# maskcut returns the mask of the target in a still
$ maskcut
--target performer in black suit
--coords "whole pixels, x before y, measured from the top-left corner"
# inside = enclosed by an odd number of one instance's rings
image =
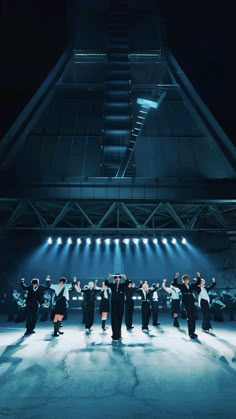
[[[148,331],[149,320],[151,315],[151,306],[150,308],[153,293],[157,290],[157,287],[155,286],[151,288],[149,288],[147,283],[142,284],[142,281],[140,287],[138,291],[138,293],[141,297],[141,305],[142,325],[142,330],[144,331]]]
[[[110,305],[111,289],[107,287],[107,285],[103,281],[100,294],[100,298],[101,296],[99,311],[101,315],[102,324],[102,328],[105,332],[107,328],[106,326],[106,322],[108,315],[108,314],[110,311]]]
[[[113,341],[117,341],[118,339],[122,339],[121,334],[121,330],[122,322],[124,311],[124,294],[126,289],[128,285],[128,281],[126,275],[122,274],[117,274],[113,275],[109,274],[105,282],[106,285],[110,288],[112,292],[111,305],[111,319],[112,333],[112,337]],[[110,278],[114,277],[114,284],[109,283]],[[122,277],[125,279],[125,282],[123,283],[120,282]]]
[[[176,273],[173,283],[174,287],[175,287],[179,288],[182,293],[182,301],[185,307],[187,313],[188,331],[190,338],[193,339],[197,338],[197,334],[195,332],[196,325],[195,316],[195,311],[194,298],[193,291],[197,291],[198,285],[195,283],[190,284],[190,276],[186,274],[182,276],[182,285],[177,282],[180,273]]]
[[[96,299],[99,292],[100,293],[101,289],[97,287],[97,281],[93,282],[91,280],[88,284],[88,287],[84,288],[81,290],[80,286],[80,282],[78,282],[78,289],[77,287],[78,292],[83,292],[84,305],[85,323],[85,328],[87,333],[89,333],[92,326],[93,326],[94,320],[94,315]]]
[[[133,298],[136,291],[136,289],[133,285],[132,281],[128,281],[128,284],[125,290],[125,323],[128,331],[134,327],[133,324],[133,320],[134,304],[134,300]]]
[[[32,279],[31,284],[30,286],[26,286],[24,278],[22,278],[21,281],[21,286],[23,289],[28,291],[28,293],[26,299],[26,330],[25,335],[29,335],[36,332],[34,331],[36,324],[39,305],[44,303],[44,299],[43,294],[44,294],[44,290],[50,288],[50,284],[48,280],[46,286],[44,286],[39,284],[39,280],[36,278]]]
[[[197,292],[199,296],[199,305],[203,314],[202,329],[204,332],[208,332],[213,329],[210,320],[210,305],[209,307],[210,299],[208,294],[208,290],[209,291],[215,287],[216,283],[216,282],[215,278],[212,278],[212,285],[207,287],[205,285],[205,281],[202,277],[201,279],[201,275],[198,271],[197,274],[197,283],[198,287]]]
[[[153,283],[155,284],[152,284],[152,288],[156,288],[154,292],[152,293],[151,298],[151,309],[153,324],[153,326],[158,326],[161,324],[158,322],[159,308],[159,297],[158,293],[159,283],[157,284]]]

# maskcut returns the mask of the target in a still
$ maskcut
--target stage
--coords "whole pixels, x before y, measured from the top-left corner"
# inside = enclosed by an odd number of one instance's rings
[[[159,327],[150,326],[150,333],[142,333],[140,326],[140,312],[135,313],[135,328],[129,333],[123,325],[123,340],[119,343],[111,343],[111,327],[105,333],[101,330],[98,317],[91,333],[86,335],[78,312],[74,311],[64,323],[64,335],[57,338],[51,337],[52,327],[50,322],[37,324],[36,333],[26,337],[22,336],[25,330],[23,324],[6,323],[1,315],[0,342],[1,357],[0,370],[1,383],[0,400],[0,417],[20,418],[24,419],[33,418],[151,418],[165,419],[176,418],[234,418],[236,406],[236,335],[235,330],[236,322],[214,323],[214,335],[208,335],[201,332],[201,322],[197,321],[197,332],[199,337],[196,341],[190,340],[187,334],[186,320],[181,320],[181,330],[173,328],[169,313],[161,314]]]

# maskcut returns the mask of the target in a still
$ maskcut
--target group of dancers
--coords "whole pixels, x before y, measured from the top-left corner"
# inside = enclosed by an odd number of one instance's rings
[[[69,299],[69,291],[74,290],[79,293],[83,293],[84,305],[84,320],[86,333],[90,333],[91,328],[94,322],[95,305],[98,294],[100,295],[100,303],[101,325],[104,332],[107,328],[106,324],[109,312],[111,311],[111,316],[112,340],[115,341],[122,339],[122,321],[125,312],[125,321],[127,329],[131,330],[133,328],[134,294],[138,294],[141,298],[141,306],[142,328],[144,332],[149,330],[149,322],[152,311],[153,326],[158,326],[158,292],[159,284],[153,284],[150,286],[145,282],[140,281],[140,285],[137,287],[129,280],[125,274],[109,274],[100,288],[95,280],[95,282],[90,281],[87,285],[82,288],[80,283],[75,276],[69,285],[66,278],[60,278],[58,284],[52,284],[50,276],[46,276],[46,285],[41,285],[37,278],[32,279],[31,285],[27,286],[24,279],[21,280],[21,287],[27,291],[26,306],[26,330],[25,335],[29,335],[35,332],[38,309],[40,305],[44,303],[44,293],[45,289],[51,289],[55,291],[56,302],[52,314],[53,328],[53,337],[57,337],[64,333],[61,331],[62,321],[65,315]],[[199,305],[203,314],[202,330],[208,333],[213,329],[210,320],[210,300],[208,291],[214,288],[216,284],[215,278],[212,279],[212,284],[207,288],[204,280],[198,271],[197,276],[190,284],[190,276],[187,274],[183,275],[180,283],[179,280],[179,273],[176,273],[171,285],[167,286],[167,279],[163,280],[162,287],[171,297],[171,311],[173,319],[173,326],[179,328],[180,305],[181,299],[187,314],[188,334],[191,339],[196,339],[195,302],[194,293],[198,295]]]

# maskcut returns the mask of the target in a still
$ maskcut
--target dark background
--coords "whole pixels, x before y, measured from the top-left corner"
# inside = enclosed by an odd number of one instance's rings
[[[180,64],[200,95],[234,143],[236,144],[236,132],[235,123],[236,113],[234,101],[235,97],[235,43],[236,31],[235,27],[236,7],[235,1],[191,0],[161,0],[157,7],[161,12],[165,38]],[[0,90],[0,138],[4,134],[16,117],[44,79],[64,49],[68,38],[67,19],[67,0],[22,0],[0,0],[0,43],[1,65]]]

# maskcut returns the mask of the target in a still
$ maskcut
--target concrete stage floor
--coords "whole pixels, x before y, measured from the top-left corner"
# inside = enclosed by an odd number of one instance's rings
[[[160,419],[181,418],[221,418],[236,418],[236,322],[213,323],[214,332],[213,336],[202,333],[200,326],[202,322],[198,321],[198,340],[194,341],[189,339],[186,332],[186,321],[181,319],[181,329],[177,330],[171,326],[170,314],[160,314],[161,327],[152,326],[148,335],[140,330],[140,312],[135,313],[135,327],[130,333],[123,327],[123,343],[111,343],[111,328],[105,333],[101,331],[97,314],[95,325],[90,335],[86,336],[81,322],[81,313],[73,311],[64,323],[64,335],[53,339],[51,335],[52,330],[51,323],[42,323],[38,322],[35,335],[24,337],[24,324],[6,323],[1,315],[0,341],[0,417],[21,418],[59,418],[156,418]]]

